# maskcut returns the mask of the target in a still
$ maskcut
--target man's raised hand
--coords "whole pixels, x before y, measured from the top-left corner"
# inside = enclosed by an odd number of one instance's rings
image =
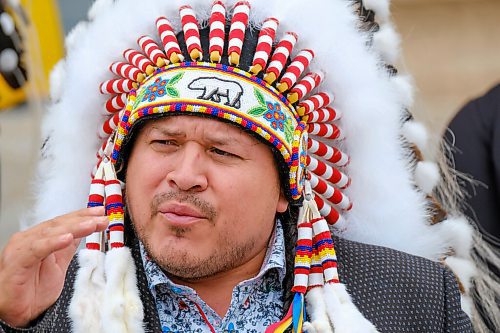
[[[104,213],[104,207],[93,207],[84,209],[60,216],[13,235],[5,247],[0,253],[0,319],[15,327],[25,327],[50,307],[60,295],[63,287],[67,270],[81,239],[97,231],[104,231],[109,223]]]

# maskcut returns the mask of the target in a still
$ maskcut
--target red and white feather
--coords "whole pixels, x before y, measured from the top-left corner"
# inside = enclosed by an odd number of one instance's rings
[[[133,81],[129,79],[110,79],[112,80],[107,80],[100,84],[100,92],[103,94],[118,94],[130,92],[134,87],[134,81]]]
[[[283,38],[281,39],[273,53],[270,63],[266,70],[266,74],[263,79],[270,84],[271,84],[279,77],[285,66],[287,61],[290,56],[295,45],[298,39],[297,33],[292,32],[287,32]]]
[[[143,73],[136,67],[124,62],[113,62],[110,66],[109,68],[111,72],[123,78],[129,79],[138,82],[142,81],[145,77]]]
[[[140,47],[147,55],[150,60],[158,67],[162,67],[167,64],[166,60],[166,56],[157,43],[150,37],[146,35],[144,35],[138,38],[137,42]]]
[[[154,66],[155,64],[145,56],[145,55],[138,51],[133,49],[128,49],[123,52],[123,54],[124,58],[131,64],[136,67],[140,69],[140,70],[148,75],[150,75],[154,70]]]
[[[335,121],[340,119],[341,118],[341,114],[338,110],[334,109],[331,107],[324,107],[316,110],[308,114],[308,123],[323,123]]]
[[[301,79],[290,91],[287,96],[288,102],[294,103],[301,100],[305,97],[313,90],[318,87],[323,80],[324,76],[323,72],[314,73],[316,72],[310,72]]]
[[[203,58],[203,53],[201,45],[199,29],[199,25],[194,12],[191,6],[181,6],[179,11],[181,18],[182,27],[184,34],[185,40],[189,55],[193,61],[201,61]]]
[[[117,95],[116,95],[107,100],[105,104],[105,108],[108,113],[115,113],[120,111],[126,106],[128,94],[126,93],[122,93]]]
[[[313,59],[314,57],[314,51],[306,49],[299,52],[299,53],[288,67],[285,73],[282,77],[277,87],[280,92],[283,92],[288,90],[294,85]]]
[[[336,166],[341,167],[346,166],[349,162],[349,156],[335,147],[332,147],[322,142],[309,137],[308,142],[308,153],[313,154],[322,158]]]
[[[238,1],[233,10],[233,15],[232,19],[229,34],[228,49],[229,63],[238,67],[244,40],[246,28],[248,24],[249,15],[250,9],[250,4],[246,1]]]
[[[225,32],[226,13],[226,9],[222,1],[217,0],[212,4],[211,14],[209,24],[210,28],[209,37],[209,48],[210,60],[213,62],[220,62],[224,48]]]
[[[272,49],[272,45],[274,41],[279,22],[276,18],[269,18],[263,22],[261,31],[260,31],[257,43],[256,50],[250,70],[254,75],[256,75],[266,68],[267,63],[269,59]]]
[[[333,102],[333,95],[329,93],[323,92],[314,95],[304,100],[299,102],[297,108],[297,112],[301,115],[306,115],[320,108],[328,106],[329,104]]]
[[[183,56],[176,36],[172,27],[172,25],[168,19],[164,17],[159,17],[156,21],[156,26],[166,54],[168,59],[172,63],[176,63],[184,61],[184,56]]]

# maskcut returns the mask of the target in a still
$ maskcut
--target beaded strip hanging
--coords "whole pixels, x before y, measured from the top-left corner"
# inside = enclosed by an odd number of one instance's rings
[[[294,32],[286,32],[273,49],[279,23],[276,18],[269,18],[263,22],[250,68],[241,68],[248,76],[258,81],[257,75],[262,75],[272,94],[277,94],[293,106],[293,117],[300,120],[288,142],[293,147],[291,157],[287,162],[290,168],[290,191],[292,200],[299,200],[304,197],[304,186],[310,186],[310,194],[304,201],[301,218],[298,225],[299,234],[295,262],[294,299],[289,311],[283,320],[269,327],[267,332],[281,332],[292,324],[294,332],[301,332],[306,317],[305,308],[305,295],[310,290],[328,284],[339,283],[334,246],[328,226],[343,221],[341,212],[351,209],[352,203],[342,190],[349,186],[351,179],[341,170],[349,163],[349,157],[331,144],[332,140],[343,140],[343,134],[337,123],[342,114],[332,106],[335,97],[330,93],[319,90],[325,73],[306,71],[314,58],[314,51],[307,49],[300,50],[292,57],[298,37]],[[131,113],[135,105],[141,102],[136,94],[137,89],[152,76],[172,64],[182,67],[191,65],[185,59],[203,64],[220,63],[225,56],[231,66],[239,67],[245,32],[249,22],[250,4],[246,1],[238,1],[229,16],[223,1],[213,1],[209,25],[209,55],[207,61],[203,57],[199,24],[194,11],[190,6],[182,6],[179,11],[188,54],[182,54],[174,29],[168,18],[160,17],[156,20],[158,36],[141,36],[137,41],[138,49],[125,49],[122,59],[111,64],[110,71],[116,77],[101,83],[100,92],[111,96],[104,105],[106,119],[99,131],[99,137],[103,139],[103,145],[97,154],[98,161],[94,170],[89,205],[106,205],[106,211],[112,222],[109,229],[110,247],[123,246],[123,203],[113,164],[118,158],[122,142],[136,119],[144,114],[136,115],[131,121]],[[104,250],[101,233],[87,237],[87,249]],[[231,16],[228,41],[225,40],[225,21]],[[235,70],[221,65],[220,69],[229,73]],[[277,146],[276,138],[267,138],[270,144]],[[227,41],[228,54],[222,54]],[[224,117],[224,110],[220,110],[218,117]],[[169,108],[167,112],[176,112],[176,108]],[[226,115],[226,119],[234,119]]]

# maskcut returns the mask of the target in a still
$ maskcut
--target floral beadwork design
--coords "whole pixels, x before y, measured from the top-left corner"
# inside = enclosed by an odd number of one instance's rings
[[[136,99],[140,102],[143,101],[153,102],[157,99],[167,95],[171,97],[176,98],[180,96],[178,89],[174,85],[179,82],[183,75],[183,73],[179,73],[168,79],[162,79],[161,77],[157,77],[153,82],[143,88],[139,96],[140,97]]]
[[[282,131],[284,131],[285,116],[283,112],[281,111],[281,107],[279,103],[273,103],[268,101],[266,104],[267,108],[268,111],[264,114],[265,119],[266,119],[270,122],[273,129],[278,129],[278,128]]]
[[[281,106],[279,103],[271,101],[266,101],[264,97],[260,91],[254,88],[254,94],[259,103],[259,105],[250,109],[247,114],[257,117],[262,117],[269,122],[272,128],[279,131],[284,132],[287,140],[291,141],[293,137],[294,128],[291,119],[285,115],[285,113],[281,110]]]
[[[149,100],[149,102],[153,102],[157,97],[162,97],[166,94],[166,90],[165,88],[168,81],[166,80],[162,80],[159,76],[155,81],[146,88],[146,92],[142,100],[145,101],[145,100]]]

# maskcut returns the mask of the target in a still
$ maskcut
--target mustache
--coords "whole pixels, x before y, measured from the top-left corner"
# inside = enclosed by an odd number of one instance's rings
[[[155,195],[151,203],[151,217],[155,216],[159,211],[159,207],[164,203],[169,201],[173,201],[184,204],[187,204],[197,209],[212,222],[217,216],[217,210],[208,202],[191,193],[184,193],[177,191],[170,191]]]

